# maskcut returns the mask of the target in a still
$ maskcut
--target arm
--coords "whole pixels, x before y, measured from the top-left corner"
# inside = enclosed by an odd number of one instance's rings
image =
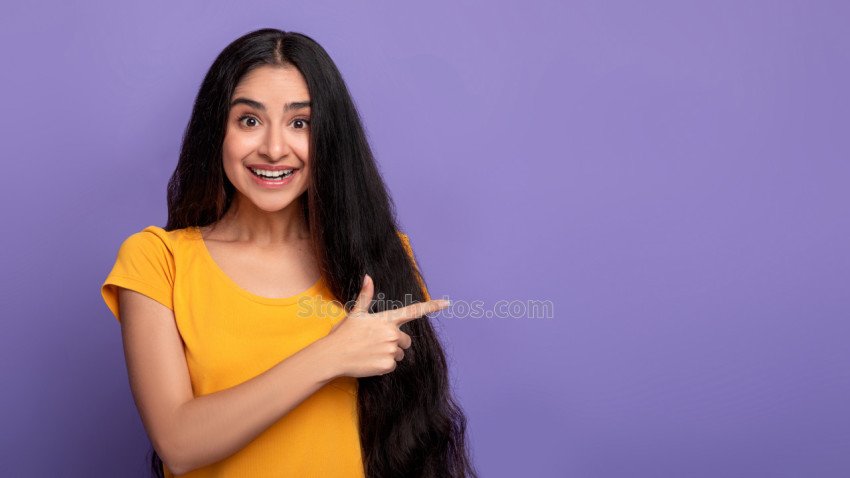
[[[144,425],[158,454],[173,473],[181,474],[226,458],[241,449],[262,432],[338,375],[335,365],[322,350],[326,341],[318,340],[253,379],[222,391],[194,398],[182,344],[172,311],[163,305],[136,291],[120,288],[119,295],[123,344],[131,390]]]

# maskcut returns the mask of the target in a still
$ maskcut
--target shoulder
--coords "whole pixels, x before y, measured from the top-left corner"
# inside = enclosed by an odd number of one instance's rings
[[[173,254],[176,246],[185,231],[179,230],[168,231],[156,225],[149,225],[141,230],[132,234],[125,239],[122,244],[122,248],[128,248],[151,251],[158,251]]]
[[[411,243],[409,235],[405,232],[397,229],[396,232],[402,243],[407,247],[409,247]]]
[[[158,226],[150,225],[126,237],[121,244],[118,251],[118,260],[134,262],[140,260],[154,261],[171,266],[173,264],[178,236],[175,231],[168,231]]]
[[[413,255],[412,249],[409,238],[407,234],[401,231],[397,230],[396,232],[404,248],[408,255]]]
[[[151,225],[129,236],[127,240],[135,243],[144,244],[165,248],[173,252],[176,247],[194,232],[192,227],[185,227],[181,229],[167,230],[157,226]]]
[[[408,236],[406,233],[396,230],[399,237],[403,247],[405,251],[410,258],[414,260],[415,265],[415,256]]]
[[[143,229],[130,235],[124,239],[119,248],[116,259],[107,277],[101,286],[101,294],[108,307],[119,321],[118,287],[121,287],[139,292],[158,301],[167,307],[172,308],[172,291],[175,281],[176,269],[173,251],[174,234],[157,226],[148,226]]]

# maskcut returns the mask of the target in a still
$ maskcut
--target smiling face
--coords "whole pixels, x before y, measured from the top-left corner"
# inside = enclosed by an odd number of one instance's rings
[[[285,208],[305,192],[308,186],[309,173],[310,113],[308,88],[302,74],[294,67],[264,66],[251,71],[240,80],[233,93],[223,144],[222,157],[225,173],[237,191],[235,201],[247,201],[263,211],[274,212]]]

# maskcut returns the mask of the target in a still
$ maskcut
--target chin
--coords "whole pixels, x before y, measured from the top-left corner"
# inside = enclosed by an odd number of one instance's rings
[[[272,213],[280,211],[290,206],[295,202],[293,197],[293,199],[282,201],[281,200],[275,201],[261,201],[257,202],[252,200],[253,204],[259,209],[266,212]]]
[[[256,201],[255,198],[250,198],[256,208],[268,212],[276,212],[285,209],[294,203],[297,198],[297,197],[283,199],[279,198],[275,200],[268,198],[264,198],[264,200]]]

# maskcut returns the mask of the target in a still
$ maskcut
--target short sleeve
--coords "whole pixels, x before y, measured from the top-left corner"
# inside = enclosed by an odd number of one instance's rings
[[[425,296],[425,301],[430,301],[431,299],[428,291],[421,276],[418,265],[416,262],[414,253],[410,244],[409,237],[405,234],[401,232],[398,232],[399,236],[401,239],[403,245],[413,264],[416,269],[418,279],[422,290]]]
[[[122,287],[136,291],[151,298],[173,310],[173,293],[175,266],[173,254],[164,234],[158,234],[157,231],[165,232],[152,225],[126,238],[119,247],[116,260],[110,272],[101,287],[101,294],[107,306],[120,323],[118,296],[118,288]]]

